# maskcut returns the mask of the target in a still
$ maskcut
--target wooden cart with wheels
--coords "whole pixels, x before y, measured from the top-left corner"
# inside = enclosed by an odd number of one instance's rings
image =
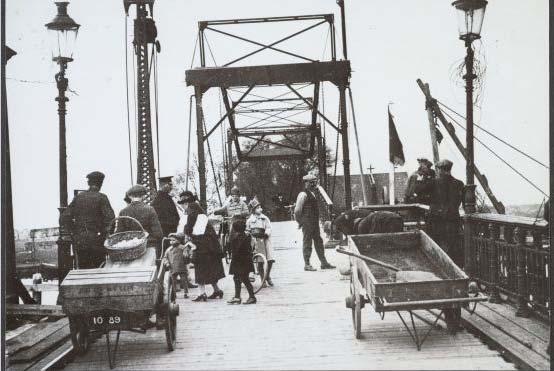
[[[175,349],[177,318],[180,309],[176,301],[175,285],[171,273],[156,257],[156,249],[149,246],[143,254],[132,260],[114,260],[108,257],[103,268],[91,269],[79,269],[70,271],[60,286],[60,295],[62,299],[62,308],[69,318],[72,344],[78,356],[87,352],[91,340],[105,334],[109,366],[114,368],[121,330],[143,334],[153,325],[150,321],[151,316],[156,315],[156,328],[165,330],[166,341],[169,352]],[[116,332],[115,342],[112,347],[110,332]]]
[[[348,236],[348,250],[337,248],[337,251],[350,255],[350,292],[346,299],[346,307],[351,310],[354,334],[357,339],[361,338],[361,312],[367,301],[383,319],[386,312],[396,312],[419,350],[432,329],[443,315],[448,328],[454,334],[460,327],[460,309],[473,306],[469,312],[473,313],[476,303],[489,298],[469,291],[469,278],[430,237],[421,230],[407,232],[388,233]],[[429,310],[438,309],[440,313],[435,316],[435,321],[423,336],[418,335],[414,320],[415,310]],[[409,312],[411,327],[407,322],[400,312]]]

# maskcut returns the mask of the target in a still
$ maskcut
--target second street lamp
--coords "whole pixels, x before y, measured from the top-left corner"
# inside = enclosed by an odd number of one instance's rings
[[[59,179],[60,205],[59,203],[60,220],[59,237],[57,242],[58,246],[58,282],[61,283],[71,266],[71,258],[70,251],[71,239],[69,233],[65,229],[61,217],[68,204],[67,183],[66,127],[65,123],[66,109],[66,103],[68,99],[65,94],[68,86],[68,79],[64,76],[69,62],[73,61],[73,49],[80,25],[75,22],[67,13],[68,2],[55,2],[57,9],[57,14],[53,20],[45,25],[48,31],[52,44],[52,60],[58,64],[60,70],[55,76],[58,91],[58,95],[55,99],[58,103],[59,127]]]
[[[457,0],[451,4],[456,8],[458,15],[458,24],[460,39],[464,41],[467,53],[465,61],[466,71],[464,78],[466,82],[466,181],[467,191],[465,195],[465,211],[467,214],[476,212],[476,202],[474,176],[474,160],[473,109],[473,92],[474,88],[473,81],[476,77],[473,66],[474,62],[474,52],[471,45],[474,40],[479,39],[485,11],[487,0]]]

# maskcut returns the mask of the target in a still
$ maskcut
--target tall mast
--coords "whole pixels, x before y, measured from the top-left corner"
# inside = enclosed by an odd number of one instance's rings
[[[151,201],[154,197],[156,190],[156,171],[154,163],[154,158],[152,134],[150,100],[150,92],[149,43],[153,49],[156,41],[157,32],[155,23],[152,17],[153,11],[154,0],[124,0],[125,13],[127,14],[131,5],[136,5],[136,17],[134,21],[134,37],[133,44],[136,56],[137,74],[137,120],[138,124],[137,133],[137,183],[145,186],[148,190],[147,201]]]

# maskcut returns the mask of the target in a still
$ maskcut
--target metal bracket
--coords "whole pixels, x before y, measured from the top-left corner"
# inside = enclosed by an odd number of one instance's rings
[[[417,329],[415,325],[413,311],[409,311],[413,332],[411,331],[409,326],[401,315],[399,311],[395,311],[400,318],[403,324],[407,330],[417,347],[418,351],[420,351],[422,345],[430,333],[437,323],[444,311],[444,309],[436,316],[435,320],[421,339],[418,335]]]

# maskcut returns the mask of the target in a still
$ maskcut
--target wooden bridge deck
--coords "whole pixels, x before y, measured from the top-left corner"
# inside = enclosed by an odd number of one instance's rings
[[[273,275],[276,286],[262,290],[258,295],[258,305],[228,305],[224,302],[233,296],[233,284],[231,276],[223,280],[224,298],[201,303],[194,303],[178,294],[180,309],[177,332],[177,349],[173,352],[167,352],[164,331],[150,331],[146,334],[122,333],[115,369],[165,369],[410,369],[516,369],[515,365],[504,360],[498,352],[490,349],[476,337],[464,330],[452,337],[443,329],[434,329],[419,352],[395,313],[388,313],[382,321],[368,304],[362,313],[363,340],[356,340],[353,335],[350,312],[344,305],[344,298],[348,290],[348,281],[341,278],[337,270],[310,272],[304,272],[301,248],[301,236],[292,221],[274,224],[274,241],[277,259]],[[105,338],[96,341],[85,356],[76,358],[65,368],[69,370],[92,370],[108,368]],[[327,249],[328,260],[337,265],[347,263],[347,259]],[[319,267],[314,252],[312,259],[314,267]],[[421,329],[428,326],[421,321]],[[244,289],[242,297],[248,296]]]

